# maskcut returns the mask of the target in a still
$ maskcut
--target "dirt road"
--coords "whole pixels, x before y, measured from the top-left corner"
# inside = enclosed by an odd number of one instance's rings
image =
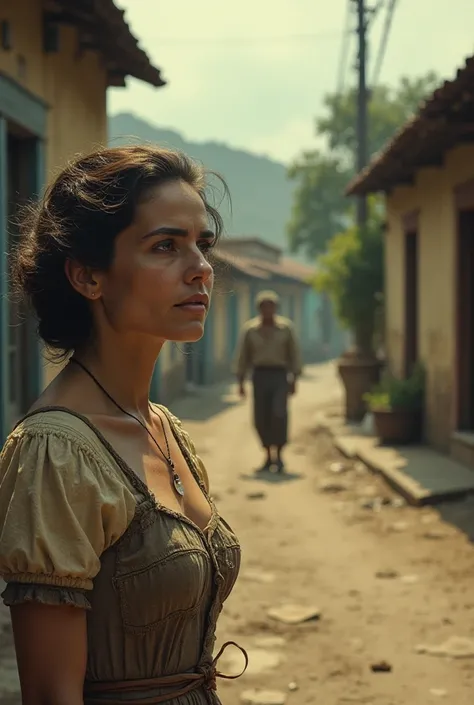
[[[328,437],[314,433],[315,412],[319,406],[337,406],[338,394],[333,366],[311,367],[292,403],[292,443],[287,452],[289,477],[283,482],[255,478],[253,471],[262,458],[250,426],[250,407],[229,397],[207,404],[197,400],[177,405],[209,469],[213,490],[221,512],[239,534],[244,551],[241,578],[222,615],[218,641],[233,639],[249,650],[251,663],[246,675],[237,681],[221,681],[219,686],[224,705],[238,705],[244,692],[263,689],[277,691],[269,702],[294,704],[343,705],[350,703],[373,703],[377,705],[429,705],[444,700],[455,705],[472,705],[474,679],[474,551],[466,536],[441,520],[436,510],[406,508],[384,484],[359,464],[341,463]],[[287,626],[269,617],[268,610],[288,603],[315,608],[321,611],[321,619],[294,626]],[[220,664],[221,670],[238,671],[242,662],[240,654],[227,652]],[[437,648],[453,637],[463,638],[448,645],[448,656],[424,654],[419,647]],[[371,667],[385,661],[392,672],[372,672]]]
[[[243,566],[238,585],[227,603],[220,624],[218,644],[232,638],[248,650],[251,662],[247,673],[240,680],[218,682],[223,705],[237,705],[246,691],[276,690],[272,699],[261,699],[262,703],[297,705],[345,705],[361,703],[379,705],[429,705],[443,701],[458,705],[471,705],[474,697],[474,549],[464,535],[448,524],[443,524],[435,510],[402,507],[391,492],[361,465],[342,462],[328,438],[314,432],[317,408],[338,406],[339,393],[332,365],[310,367],[292,404],[292,445],[287,449],[288,477],[278,483],[274,476],[255,478],[254,471],[262,459],[250,422],[250,404],[238,402],[233,394],[210,391],[174,404],[173,410],[182,417],[208,467],[213,491],[222,514],[237,531],[243,546]],[[320,610],[320,619],[293,626],[283,624],[267,615],[270,609],[289,603]],[[18,700],[1,698],[2,687],[14,681],[11,641],[7,638],[0,652],[0,702],[12,705]],[[447,657],[418,653],[418,646],[438,647],[454,636],[464,640],[450,645]],[[237,672],[241,665],[241,655],[229,650],[219,664],[221,671]],[[387,663],[391,672],[372,672],[371,665]]]

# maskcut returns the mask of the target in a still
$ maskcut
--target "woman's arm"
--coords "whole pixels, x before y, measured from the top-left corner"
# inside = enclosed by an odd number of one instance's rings
[[[61,422],[58,433],[47,413],[38,428],[34,420],[24,422],[27,427],[9,438],[0,456],[0,575],[7,581],[2,596],[5,605],[10,606],[24,705],[83,705],[83,690],[87,657],[87,611],[92,608],[89,598],[101,566],[100,557],[126,530],[135,515],[136,500],[132,490],[124,485],[123,477],[99,457],[97,450],[88,448],[88,439],[75,440],[79,433],[73,429],[68,435]]]
[[[69,606],[53,606],[30,602],[11,607],[12,622],[22,694],[22,705],[83,705],[83,688],[86,669],[87,651],[86,610]]]

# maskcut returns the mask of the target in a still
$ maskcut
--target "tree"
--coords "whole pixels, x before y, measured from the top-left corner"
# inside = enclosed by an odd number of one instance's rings
[[[317,289],[327,294],[342,325],[353,333],[357,350],[366,355],[373,354],[375,338],[381,305],[381,297],[383,289],[383,206],[377,198],[370,198],[369,203],[368,221],[363,230],[355,225],[351,225],[328,241],[326,252],[318,258],[318,272],[315,279],[315,285]]]
[[[304,250],[311,258],[323,252],[329,239],[341,230],[341,225],[345,222],[348,204],[344,194],[344,189],[355,170],[356,130],[356,89],[349,89],[343,94],[328,94],[324,101],[326,114],[316,120],[317,135],[323,138],[331,151],[330,155],[323,152],[306,152],[289,168],[289,177],[295,180],[296,186],[291,219],[288,225],[288,236],[292,251]],[[439,81],[435,73],[431,73],[416,79],[402,78],[397,87],[377,86],[372,91],[368,112],[369,134],[369,155],[376,153],[416,111],[421,101],[434,90]]]
[[[298,185],[288,229],[291,250],[295,252],[303,248],[310,257],[316,256],[324,247],[328,239],[342,230],[347,220],[346,212],[348,205],[343,193],[350,174],[348,168],[341,163],[341,159],[314,151],[306,153],[292,165],[289,172],[290,178],[297,180]]]

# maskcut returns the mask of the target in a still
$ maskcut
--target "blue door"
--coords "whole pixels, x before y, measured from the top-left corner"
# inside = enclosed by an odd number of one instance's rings
[[[19,201],[37,196],[42,191],[44,180],[43,148],[47,122],[47,105],[12,80],[0,73],[0,440],[4,440],[18,416],[24,413],[42,388],[42,351],[35,334],[33,320],[13,302],[8,285],[8,254],[15,238],[15,231],[9,226]]]

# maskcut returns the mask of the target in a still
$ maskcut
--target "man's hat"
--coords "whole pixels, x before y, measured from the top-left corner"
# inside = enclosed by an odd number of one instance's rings
[[[258,293],[255,300],[256,307],[260,307],[262,303],[267,302],[271,302],[278,306],[280,300],[279,296],[275,291],[271,290],[265,290]]]

